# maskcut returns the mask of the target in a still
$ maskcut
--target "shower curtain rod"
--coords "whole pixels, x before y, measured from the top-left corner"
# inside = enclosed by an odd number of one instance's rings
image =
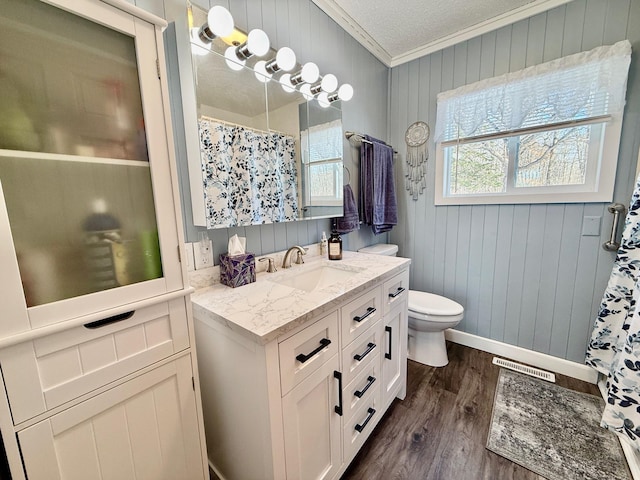
[[[234,123],[207,116],[208,115],[200,115],[200,119],[204,119],[210,121],[217,122],[225,125],[247,129],[259,133],[275,133],[292,137],[296,137],[292,134],[275,130],[262,130],[244,125]]]

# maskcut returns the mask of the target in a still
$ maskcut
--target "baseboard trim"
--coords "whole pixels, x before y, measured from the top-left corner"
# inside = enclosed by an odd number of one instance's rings
[[[459,344],[467,346],[490,353],[506,357],[536,367],[552,371],[564,375],[591,383],[596,385],[598,378],[597,371],[588,366],[542,353],[511,345],[505,343],[452,329],[445,330],[445,338],[450,341]]]

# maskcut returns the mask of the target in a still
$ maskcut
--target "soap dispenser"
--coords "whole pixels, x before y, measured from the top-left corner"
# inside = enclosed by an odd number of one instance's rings
[[[329,260],[342,260],[342,240],[340,235],[334,228],[328,241],[328,256]]]

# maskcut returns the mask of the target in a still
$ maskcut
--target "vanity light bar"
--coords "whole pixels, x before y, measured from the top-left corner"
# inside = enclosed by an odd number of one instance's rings
[[[334,74],[326,74],[321,77],[318,66],[312,62],[306,62],[299,71],[292,74],[286,73],[280,77],[280,83],[285,92],[291,93],[296,90],[296,86],[300,85],[300,91],[307,100],[316,98],[322,107],[327,107],[333,102],[338,100],[349,101],[353,95],[353,87],[348,84],[344,84],[338,88],[338,80]],[[236,32],[240,33],[235,27],[232,15],[225,7],[217,5],[211,8],[207,14],[207,21],[198,29],[192,32],[192,40],[202,51],[196,52],[205,55],[215,37],[224,40]],[[246,60],[254,56],[263,57],[268,53],[271,47],[268,35],[260,29],[252,29],[240,45],[228,47],[224,52],[225,62],[230,69],[240,71],[246,64]],[[290,47],[282,47],[277,52],[275,57],[267,61],[263,60],[256,62],[253,70],[257,80],[263,83],[269,82],[274,73],[281,71],[288,72],[296,66],[296,55]]]

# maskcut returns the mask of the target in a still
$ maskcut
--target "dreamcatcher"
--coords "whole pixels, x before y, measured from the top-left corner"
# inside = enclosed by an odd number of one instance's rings
[[[428,151],[427,144],[430,134],[429,126],[425,122],[417,121],[408,127],[405,134],[405,139],[407,146],[407,151],[406,160],[408,167],[408,171],[406,175],[406,187],[415,202],[418,198],[418,195],[423,193],[426,186],[426,163],[428,159]]]

